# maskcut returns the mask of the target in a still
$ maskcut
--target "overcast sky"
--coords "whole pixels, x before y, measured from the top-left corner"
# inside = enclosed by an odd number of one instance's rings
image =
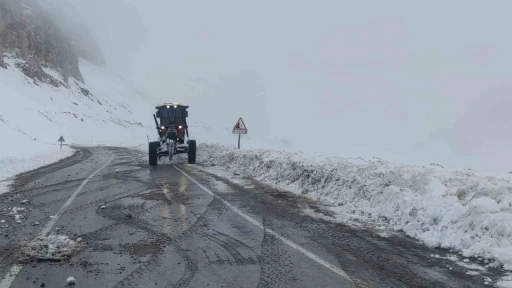
[[[221,126],[232,126],[239,116],[243,116],[252,136],[264,139],[278,137],[292,140],[296,149],[333,155],[376,156],[409,162],[438,163],[449,167],[468,168],[490,171],[512,171],[511,96],[512,41],[510,36],[512,1],[482,1],[347,1],[343,0],[323,1],[246,1],[232,0],[204,1],[134,0],[40,0],[72,5],[96,36],[109,62],[110,68],[130,79],[137,88],[155,97],[155,102],[179,100],[191,105],[191,117],[212,121]]]

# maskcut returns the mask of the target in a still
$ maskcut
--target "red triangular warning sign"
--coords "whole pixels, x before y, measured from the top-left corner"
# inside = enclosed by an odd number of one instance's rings
[[[238,134],[247,134],[248,129],[247,128],[241,116],[233,128],[233,133]]]
[[[235,125],[233,129],[240,130],[247,130],[247,128],[242,118],[240,117],[236,124]]]

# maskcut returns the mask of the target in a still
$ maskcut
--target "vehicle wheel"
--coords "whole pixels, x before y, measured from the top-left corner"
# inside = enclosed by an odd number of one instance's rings
[[[188,154],[188,163],[191,164],[195,164],[196,162],[196,142],[195,140],[191,140],[189,141]]]
[[[152,166],[157,166],[158,155],[157,150],[160,145],[160,143],[159,141],[155,141],[149,143],[149,165]]]

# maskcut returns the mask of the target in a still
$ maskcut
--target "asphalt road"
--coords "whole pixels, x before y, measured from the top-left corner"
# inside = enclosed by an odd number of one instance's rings
[[[358,230],[302,213],[304,207],[316,209],[319,214],[324,213],[320,206],[308,199],[268,187],[254,181],[250,186],[239,185],[208,173],[197,167],[183,164],[163,165],[152,169],[142,161],[138,152],[120,148],[81,148],[77,154],[56,164],[18,176],[11,192],[0,196],[0,218],[7,221],[0,224],[0,288],[15,287],[65,287],[67,278],[71,276],[76,279],[76,287],[485,287],[482,275],[466,275],[467,270],[446,259],[431,257],[432,254],[442,254],[448,251],[430,249],[402,236],[381,237],[370,231]],[[49,234],[65,235],[75,240],[81,238],[80,247],[67,258],[50,259],[32,255],[26,256],[27,241],[48,239]],[[20,224],[11,214],[13,207],[25,208]],[[486,276],[495,278],[501,271],[489,271]]]

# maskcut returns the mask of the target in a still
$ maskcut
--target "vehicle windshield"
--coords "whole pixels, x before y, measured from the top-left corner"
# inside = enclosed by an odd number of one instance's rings
[[[170,107],[171,108],[164,107],[160,107],[157,113],[157,117],[160,118],[160,125],[166,127],[172,124],[179,125],[183,125],[185,121],[184,118],[184,110],[186,110],[182,107],[176,107],[178,108]]]

